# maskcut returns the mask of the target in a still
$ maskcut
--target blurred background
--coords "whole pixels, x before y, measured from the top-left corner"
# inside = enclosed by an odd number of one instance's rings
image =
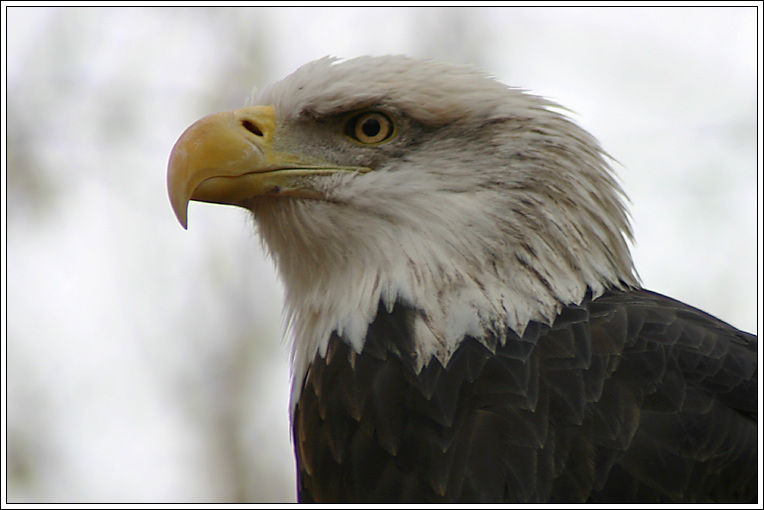
[[[549,97],[574,111],[573,118],[596,136],[619,164],[615,166],[631,199],[636,238],[634,254],[645,287],[692,304],[744,330],[757,333],[757,9],[752,8],[51,8],[7,7],[7,496],[9,502],[294,502],[295,478],[288,417],[289,345],[282,337],[282,291],[245,212],[231,207],[191,203],[188,232],[176,223],[165,192],[166,160],[176,139],[187,126],[208,113],[242,106],[252,89],[283,77],[303,63],[325,55],[346,57],[395,53],[480,66],[505,82]]]

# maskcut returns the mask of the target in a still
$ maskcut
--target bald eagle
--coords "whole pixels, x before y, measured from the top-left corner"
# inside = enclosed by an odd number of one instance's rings
[[[628,249],[631,232],[622,192],[598,142],[547,100],[507,86],[474,69],[397,56],[315,60],[259,92],[248,107],[204,117],[186,130],[173,148],[169,163],[168,186],[172,208],[185,229],[189,200],[241,206],[248,209],[285,286],[285,307],[293,342],[292,428],[298,475],[298,499],[304,502],[755,502],[757,497],[757,338],[695,308],[642,288]]]

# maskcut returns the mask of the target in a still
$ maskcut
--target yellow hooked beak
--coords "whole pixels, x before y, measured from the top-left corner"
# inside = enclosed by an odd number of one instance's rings
[[[318,175],[328,175],[340,172],[365,172],[371,170],[364,167],[344,167],[313,157],[276,151],[273,146],[278,138],[276,117],[272,106],[255,106],[210,115],[201,119],[189,127],[180,137],[173,148],[169,159],[167,181],[170,201],[175,214],[183,228],[187,228],[187,209],[189,200],[232,205],[242,205],[248,200],[262,195],[314,198],[326,198],[310,186],[306,178]]]

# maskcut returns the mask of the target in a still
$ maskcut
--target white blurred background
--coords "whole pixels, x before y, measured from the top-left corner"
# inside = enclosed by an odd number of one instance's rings
[[[757,139],[757,10],[753,8],[48,8],[7,8],[7,498],[11,502],[294,502],[295,478],[288,419],[289,347],[281,338],[281,288],[244,212],[235,208],[191,203],[188,232],[178,226],[167,199],[164,173],[169,152],[180,132],[204,114],[242,106],[253,88],[281,78],[303,63],[328,54],[344,57],[397,53],[481,66],[504,82],[545,95],[576,112],[574,118],[597,137],[619,164],[616,168],[631,199],[636,238],[635,259],[645,286],[702,308],[744,330],[757,333]]]

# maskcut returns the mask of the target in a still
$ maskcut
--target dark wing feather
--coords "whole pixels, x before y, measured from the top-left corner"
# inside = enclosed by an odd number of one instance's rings
[[[299,474],[299,498],[307,502],[752,502],[757,496],[757,376],[756,337],[742,332],[698,310],[653,292],[613,291],[564,310],[551,327],[531,323],[522,338],[509,331],[507,341],[493,352],[474,339],[466,338],[445,368],[434,359],[418,374],[414,372],[411,324],[417,311],[399,304],[390,313],[381,305],[361,354],[353,354],[340,337],[332,337],[326,358],[317,357],[307,373],[294,416],[294,432]]]

